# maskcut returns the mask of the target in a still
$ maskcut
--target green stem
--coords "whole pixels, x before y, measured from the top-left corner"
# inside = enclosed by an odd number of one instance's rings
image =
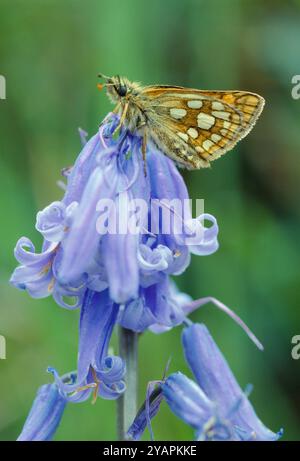
[[[126,434],[137,413],[137,393],[138,383],[137,374],[138,366],[137,362],[138,358],[138,335],[130,330],[120,327],[119,330],[119,355],[125,360],[126,366],[126,390],[122,397],[119,398],[117,402],[117,426],[118,440],[122,441],[126,439]]]

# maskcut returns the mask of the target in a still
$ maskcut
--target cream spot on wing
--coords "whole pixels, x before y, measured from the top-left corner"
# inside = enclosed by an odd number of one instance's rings
[[[198,153],[203,153],[204,151],[202,147],[200,146],[196,146],[195,149]]]
[[[212,109],[218,111],[222,111],[224,110],[224,106],[221,102],[217,101],[213,101],[215,102],[212,102]]]
[[[226,129],[221,129],[220,131],[223,136],[227,136],[228,130]]]
[[[180,119],[187,115],[187,111],[185,109],[177,108],[171,108],[170,110],[170,114],[173,118],[178,119]]]
[[[188,141],[188,135],[185,133],[181,132],[177,132],[177,135],[186,142]]]
[[[197,109],[201,108],[203,104],[201,100],[192,100],[187,102],[188,107],[192,109]]]
[[[211,140],[216,143],[217,143],[223,138],[219,135],[214,133],[214,134],[211,135]]]
[[[204,129],[208,130],[213,126],[215,122],[215,118],[214,117],[203,112],[200,112],[197,117],[197,121],[198,127]]]
[[[224,128],[229,129],[231,124],[230,122],[226,121],[225,120],[223,124]]]
[[[213,142],[209,140],[205,140],[202,145],[203,145],[204,149],[208,151],[213,147],[214,147],[214,143]]]
[[[196,139],[198,136],[198,131],[194,128],[189,128],[187,131],[188,135],[194,139]]]
[[[231,114],[229,113],[231,112],[223,111],[212,111],[212,115],[218,118],[226,120],[229,120]]]

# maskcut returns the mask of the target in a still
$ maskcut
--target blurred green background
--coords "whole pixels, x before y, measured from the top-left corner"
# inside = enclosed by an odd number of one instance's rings
[[[193,315],[192,319],[207,324],[243,387],[250,382],[255,385],[251,398],[260,417],[272,430],[285,429],[284,440],[300,440],[300,362],[291,359],[291,337],[300,333],[299,225],[300,167],[300,102],[291,98],[292,76],[300,73],[300,1],[274,0],[84,0],[0,0],[0,73],[7,79],[7,99],[0,102],[1,275],[0,333],[7,339],[7,360],[0,360],[0,440],[14,440],[18,436],[38,387],[51,379],[45,372],[47,365],[53,365],[62,373],[76,366],[78,312],[70,312],[56,306],[52,299],[34,300],[9,286],[8,279],[16,264],[13,255],[14,242],[22,235],[29,236],[40,250],[41,240],[34,228],[36,212],[63,195],[56,184],[62,168],[72,164],[81,148],[76,128],[80,126],[92,134],[110,107],[105,94],[96,90],[96,73],[119,74],[146,84],[163,83],[210,89],[242,89],[261,93],[266,99],[266,107],[254,131],[229,154],[215,163],[210,171],[183,172],[192,198],[204,198],[206,211],[217,216],[220,228],[220,249],[214,256],[193,258],[191,266],[177,281],[180,287],[195,298],[210,295],[217,297],[237,312],[255,332],[266,347],[262,354],[231,320],[209,305]],[[110,440],[115,438],[115,403],[98,400],[94,407],[90,402],[68,407],[55,440]],[[161,378],[167,359],[172,355],[171,371],[181,370],[189,374],[181,352],[180,327],[160,337],[147,333],[140,339],[140,403],[144,396],[147,381]],[[153,421],[156,440],[190,439],[193,433],[163,405],[160,415]]]

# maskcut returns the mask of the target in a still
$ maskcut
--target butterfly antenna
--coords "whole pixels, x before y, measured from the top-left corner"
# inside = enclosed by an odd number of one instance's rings
[[[107,80],[111,77],[109,77],[101,73],[97,73],[99,74],[97,75],[99,78],[103,78],[103,79]]]

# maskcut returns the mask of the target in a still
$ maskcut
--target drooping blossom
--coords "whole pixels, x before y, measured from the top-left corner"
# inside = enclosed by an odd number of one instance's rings
[[[128,437],[135,440],[139,439],[151,418],[157,414],[160,403],[164,399],[173,413],[186,423],[195,429],[195,439],[203,441],[209,440],[238,441],[272,441],[277,440],[283,432],[274,433],[263,424],[256,414],[246,392],[243,392],[236,380],[226,360],[211,336],[207,328],[202,324],[193,324],[184,329],[182,339],[186,360],[196,379],[196,382],[192,380],[180,372],[174,373],[164,380],[156,382],[157,387],[147,398],[149,403],[144,405],[129,430]]]
[[[95,402],[98,396],[109,400],[117,399],[125,390],[126,386],[123,380],[126,368],[124,362],[120,357],[109,354],[108,349],[111,336],[116,320],[118,314],[119,306],[111,301],[108,291],[96,292],[88,289],[85,294],[82,306],[79,327],[79,346],[76,379],[73,383],[65,383],[64,379],[61,379],[57,371],[51,367],[47,370],[54,374],[56,383],[61,393],[67,401],[78,402],[85,401],[93,392],[93,402]]]

